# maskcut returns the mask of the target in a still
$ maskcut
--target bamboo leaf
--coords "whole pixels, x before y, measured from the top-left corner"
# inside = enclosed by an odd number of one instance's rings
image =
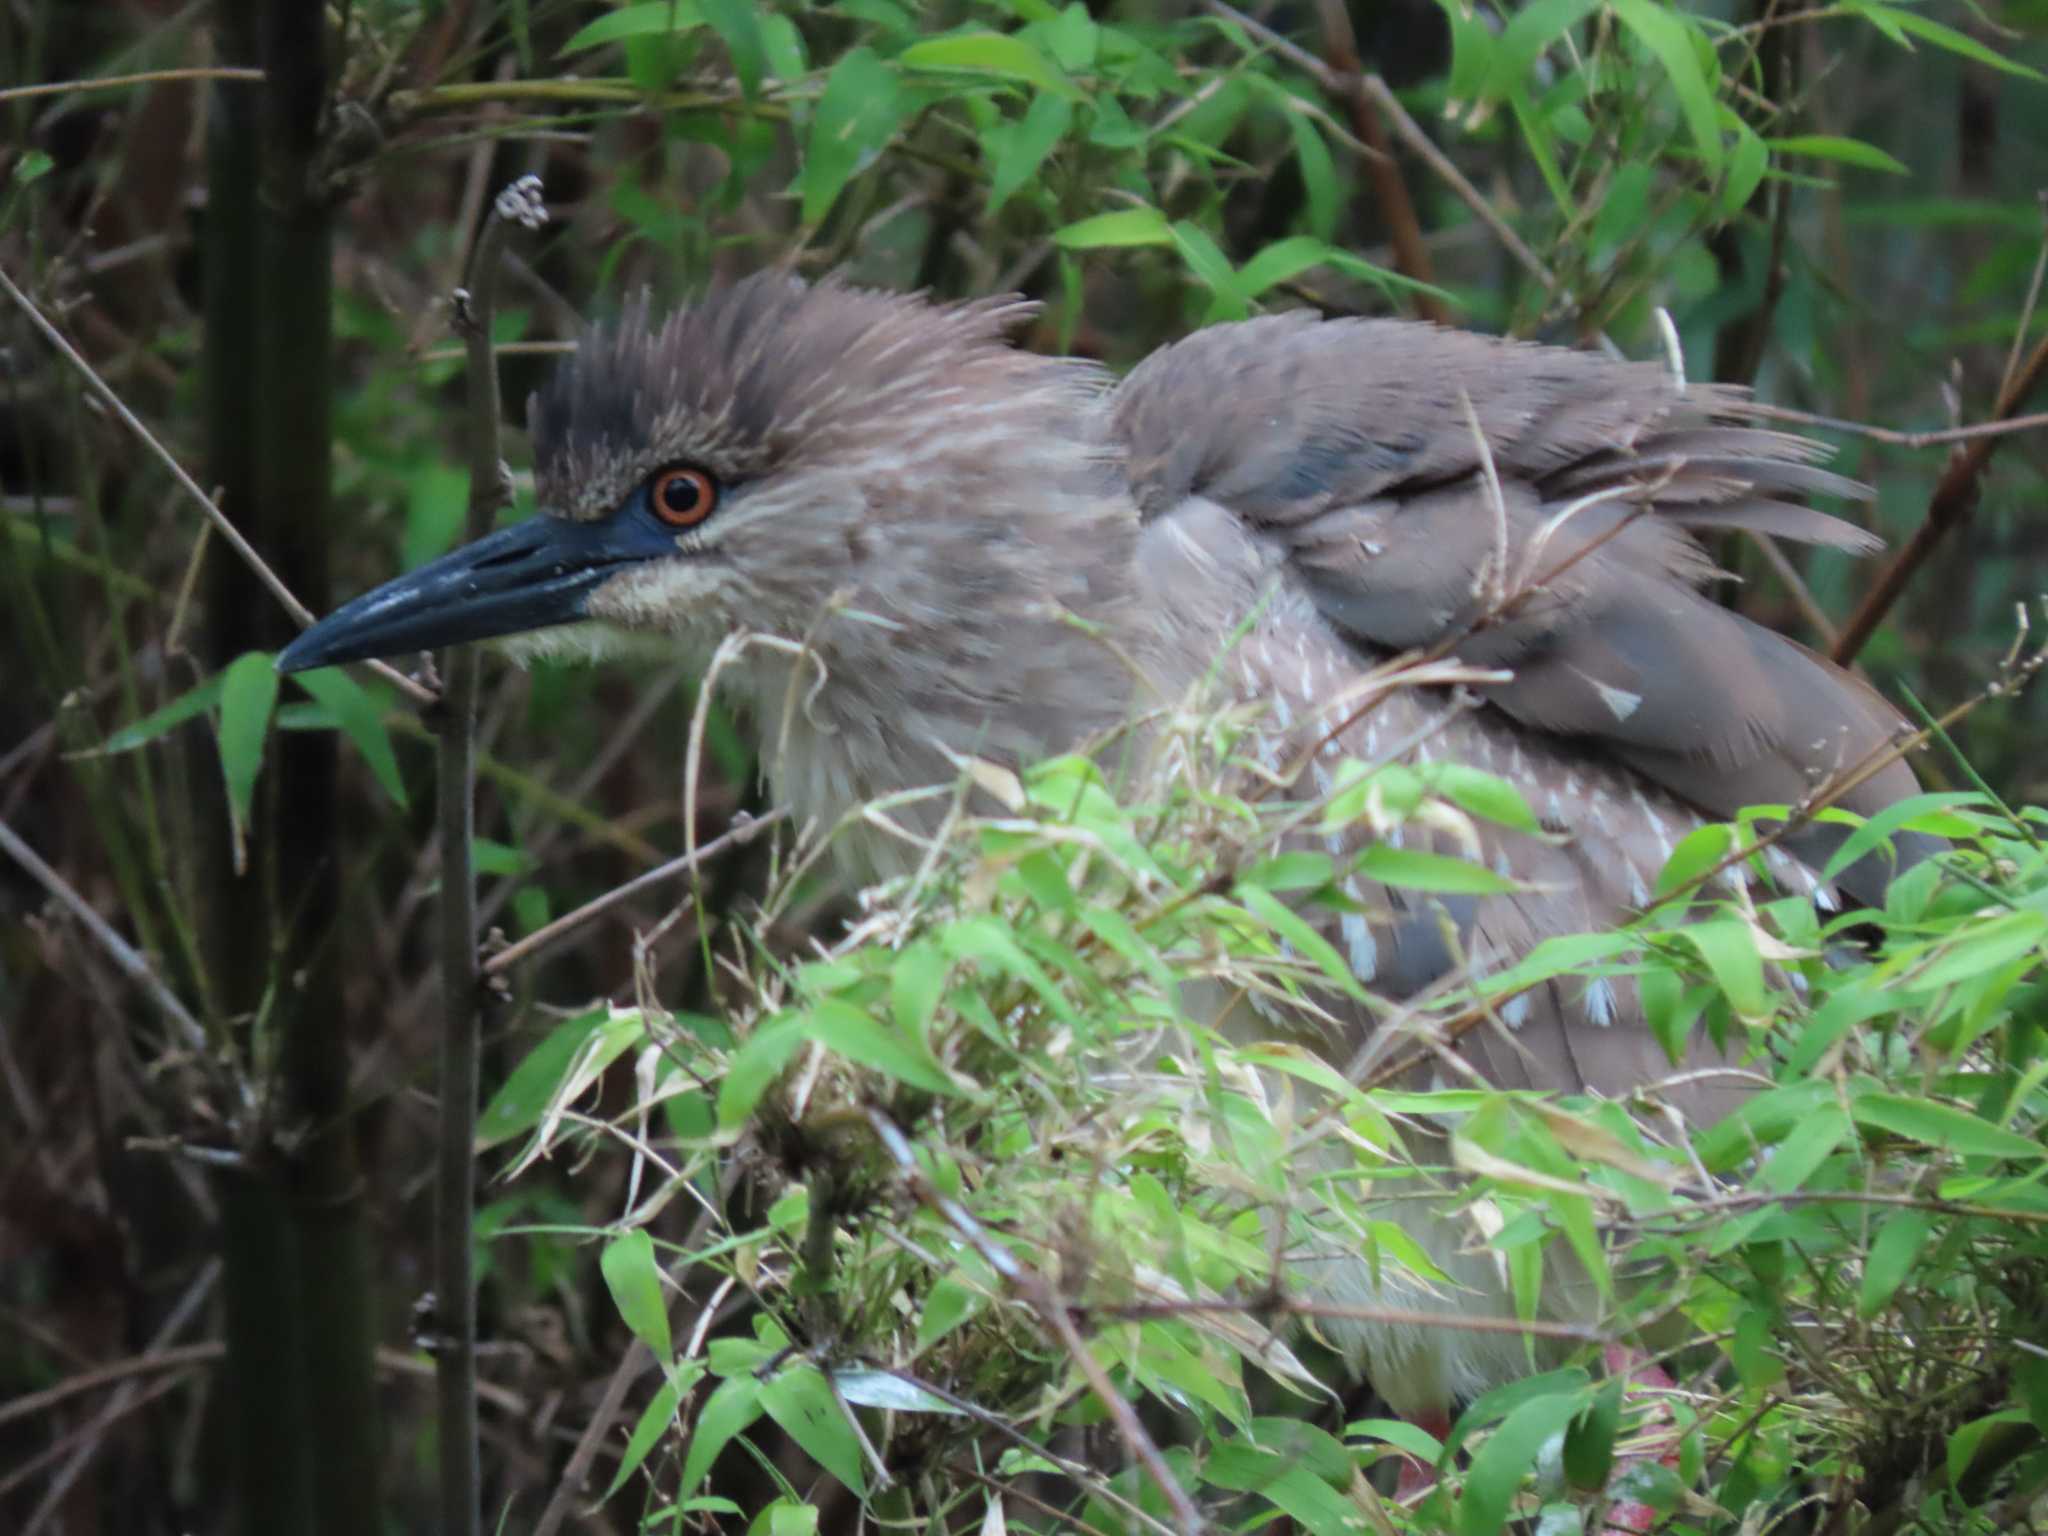
[[[665,1365],[673,1351],[667,1313],[667,1305],[651,1238],[644,1229],[636,1228],[610,1240],[600,1255],[600,1269],[618,1310],[630,1329]]]

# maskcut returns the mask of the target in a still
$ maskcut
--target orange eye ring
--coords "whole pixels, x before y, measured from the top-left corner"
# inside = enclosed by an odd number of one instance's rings
[[[649,504],[657,518],[672,527],[687,528],[700,524],[711,515],[719,500],[719,484],[705,471],[691,466],[674,466],[658,472],[649,483]]]

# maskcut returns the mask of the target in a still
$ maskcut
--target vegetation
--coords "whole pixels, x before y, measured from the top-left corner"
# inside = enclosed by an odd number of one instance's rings
[[[24,1530],[493,1528],[1053,1530],[1598,1528],[1621,1492],[1678,1530],[2017,1530],[2048,1499],[2048,1065],[2037,638],[2041,437],[1974,430],[2025,413],[2047,366],[2037,188],[2048,13],[1872,3],[1191,6],[398,3],[77,9],[32,1],[1,18],[11,119],[0,262],[10,281],[0,572],[12,659],[0,700],[0,908],[3,1076],[0,1522]],[[436,1130],[433,897],[469,883],[434,838],[429,736],[459,743],[439,677],[272,671],[289,617],[198,505],[208,497],[312,609],[438,552],[495,509],[494,458],[462,424],[470,367],[449,306],[481,243],[504,257],[479,313],[515,401],[592,313],[776,262],[949,295],[1023,289],[1045,305],[1029,341],[1126,363],[1196,324],[1282,306],[1397,313],[1654,355],[1824,418],[1900,558],[1889,581],[1839,558],[1731,544],[1732,601],[1944,712],[1915,760],[1931,792],[1858,833],[1852,851],[1911,825],[1954,841],[1868,914],[1724,893],[1718,870],[1757,855],[1788,807],[1688,839],[1629,929],[1566,941],[1409,1008],[1366,1073],[1345,1078],[1295,1034],[1233,1044],[1180,1004],[1189,978],[1297,1009],[1357,985],[1296,913],[1337,899],[1329,858],[1280,846],[1295,825],[1526,820],[1514,788],[1473,774],[1364,762],[1320,805],[1287,804],[1234,747],[1244,719],[1199,696],[1173,717],[1173,764],[1132,782],[1083,759],[965,769],[1009,814],[966,816],[918,878],[852,899],[766,804],[712,682],[672,668],[483,673],[475,844],[485,989],[477,1359],[480,1459],[422,1386],[463,1349],[468,1247],[432,1258],[431,1168],[461,1191],[470,1137]],[[1401,1132],[1432,1121],[1470,1193],[1464,1212],[1536,1322],[1552,1251],[1583,1265],[1600,1300],[1586,1322],[1531,1333],[1529,1378],[1470,1405],[1442,1444],[1340,1386],[1303,1259],[1335,1244],[1429,1275],[1385,1207],[1442,1173]],[[1760,1091],[1714,1126],[1407,1077],[1409,1040],[1486,1024],[1518,988],[1631,977],[1664,1038],[1746,1042]],[[491,222],[492,195],[525,172],[543,177],[552,222],[535,234]],[[1616,1342],[1645,1342],[1678,1385],[1625,1396],[1601,1359]],[[706,857],[560,930],[549,921],[699,844]],[[1466,891],[1489,870],[1382,857],[1378,876]],[[1401,1453],[1440,1469],[1419,1503],[1390,1497]],[[532,510],[522,445],[508,433],[517,516]]]

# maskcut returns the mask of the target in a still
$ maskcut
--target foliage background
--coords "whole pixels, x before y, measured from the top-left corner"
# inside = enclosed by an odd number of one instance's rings
[[[1301,55],[1200,7],[1042,5],[392,4],[332,7],[309,191],[332,215],[333,356],[306,361],[334,388],[330,591],[300,593],[315,609],[447,547],[461,521],[460,368],[445,312],[489,192],[524,170],[543,174],[555,222],[515,255],[502,320],[508,399],[521,399],[558,345],[644,284],[662,298],[777,261],[950,296],[1019,288],[1047,304],[1029,342],[1127,363],[1199,322],[1274,304],[1415,315],[1652,355],[1668,308],[1692,374],[1753,383],[1773,403],[1911,431],[1979,420],[2044,324],[2028,293],[2040,249],[2047,16],[2039,5],[1696,8],[1546,1],[1523,8],[1396,3],[1255,13]],[[1,1279],[7,1308],[0,1391],[17,1400],[126,1362],[118,1383],[0,1421],[0,1519],[23,1528],[152,1531],[215,1526],[227,1517],[231,1415],[218,1376],[220,1191],[168,1142],[220,1144],[238,1083],[267,1084],[281,1045],[264,1024],[283,949],[266,918],[243,934],[255,1001],[232,1002],[203,932],[278,898],[270,820],[253,824],[253,875],[224,877],[272,716],[242,735],[213,699],[173,728],[119,734],[223,670],[254,641],[222,645],[225,554],[155,466],[11,311],[0,413],[0,563],[9,646],[0,698],[0,818],[159,965],[234,1063],[195,1086],[152,1010],[13,864],[0,866]],[[208,171],[209,135],[257,131],[227,110],[241,84],[174,80],[0,99],[8,119],[0,260],[186,464],[219,460],[202,358],[212,233],[229,216]],[[435,884],[425,732],[373,685],[371,708],[285,691],[274,724],[349,735],[330,862],[347,943],[333,977],[375,1274],[372,1329],[383,1346],[376,1455],[392,1528],[426,1526],[429,1417],[408,1308],[425,1287],[433,1005],[421,917]],[[679,671],[493,672],[485,713],[484,912],[515,937],[682,846],[680,764],[695,682]],[[488,1497],[530,1523],[626,1348],[627,1331],[585,1235],[623,1209],[631,1163],[597,1155],[487,1189],[485,1263]],[[1920,570],[1864,657],[1874,677],[1942,706],[1990,681],[2040,580],[2043,436],[2000,448],[1974,514]],[[523,973],[485,1068],[493,1086],[546,1030],[548,1005],[627,997],[651,973],[668,1005],[709,1014],[723,1001],[688,913],[639,950],[672,905],[650,896]],[[0,17],[8,86],[207,65],[251,6],[24,3]],[[1744,579],[1731,601],[1814,644],[1852,609],[1873,573],[1832,556],[1797,557],[1807,600],[1746,545],[1721,552]],[[1432,163],[1402,146],[1377,177],[1343,83],[1347,28],[1361,57],[1529,256],[1518,260]],[[1976,710],[1955,733],[1986,782],[2015,803],[2042,798],[2038,693]],[[1879,487],[1873,524],[1897,545],[1922,521],[1946,452],[1841,438],[1842,464]],[[741,738],[714,713],[695,832],[706,840],[760,798]],[[846,903],[822,883],[792,893],[761,938],[776,953],[837,931]],[[702,910],[725,914],[766,879],[767,839],[708,873]],[[275,816],[323,791],[271,757],[260,781]],[[636,1085],[619,1069],[596,1090],[599,1115],[629,1110]],[[1932,784],[1966,785],[1950,761],[1926,759]]]

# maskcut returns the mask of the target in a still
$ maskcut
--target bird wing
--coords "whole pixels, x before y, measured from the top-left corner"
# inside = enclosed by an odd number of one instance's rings
[[[1460,660],[1513,670],[1513,680],[1484,690],[1491,707],[1580,757],[1620,764],[1715,820],[1753,804],[1796,803],[1835,770],[1855,765],[1899,729],[1899,717],[1870,687],[1807,649],[1714,603],[1699,590],[1716,573],[1691,532],[1740,528],[1863,554],[1879,546],[1863,529],[1785,498],[1815,493],[1865,498],[1865,488],[1816,466],[1823,445],[1752,424],[1741,391],[1676,384],[1660,367],[1397,321],[1337,320],[1292,314],[1209,328],[1153,355],[1129,376],[1111,401],[1135,499],[1148,526],[1198,501],[1224,507],[1257,536],[1324,620],[1368,657],[1455,639]],[[1893,763],[1838,802],[1866,816],[1918,788],[1909,768]],[[1878,900],[1888,868],[1873,858],[1843,877],[1857,900]],[[1845,832],[1816,826],[1792,841],[1804,858],[1823,862]],[[1488,616],[1502,592],[1520,589],[1522,600]]]
[[[1860,494],[1862,488],[1816,467],[1817,445],[1745,423],[1739,393],[1677,386],[1658,368],[1402,323],[1281,316],[1214,328],[1154,354],[1118,388],[1109,405],[1143,523],[1137,557],[1152,660],[1169,685],[1190,680],[1235,633],[1225,670],[1242,696],[1270,701],[1276,730],[1253,747],[1276,770],[1347,718],[1346,694],[1378,659],[1453,639],[1458,659],[1514,673],[1463,711],[1439,690],[1399,691],[1325,745],[1302,772],[1301,791],[1329,791],[1336,756],[1450,758],[1512,780],[1556,837],[1482,827],[1479,856],[1522,884],[1512,895],[1432,899],[1351,879],[1344,890],[1359,909],[1329,919],[1330,939],[1383,995],[1411,996],[1455,968],[1508,964],[1546,936],[1600,928],[1647,904],[1658,872],[1687,831],[1751,804],[1799,802],[1820,779],[1886,742],[1898,718],[1873,690],[1813,653],[1711,602],[1698,590],[1715,572],[1689,530],[1744,528],[1860,552],[1876,542],[1852,525],[1784,499],[1809,493]],[[1506,1008],[1460,1047],[1496,1083],[1621,1094],[1670,1072],[1628,981],[1545,987]],[[1771,859],[1787,886],[1821,893],[1814,873],[1843,832],[1816,827]],[[1909,769],[1895,763],[1844,799],[1868,815],[1918,788]],[[1687,1113],[1711,1115],[1733,1104],[1734,1083],[1705,1081],[1673,1093]],[[1877,900],[1887,871],[1873,858],[1840,881],[1859,901]],[[1471,853],[1448,831],[1410,826],[1384,834],[1447,853]],[[1525,599],[1473,626],[1517,575],[1535,575]],[[1332,837],[1341,868],[1357,847]]]

